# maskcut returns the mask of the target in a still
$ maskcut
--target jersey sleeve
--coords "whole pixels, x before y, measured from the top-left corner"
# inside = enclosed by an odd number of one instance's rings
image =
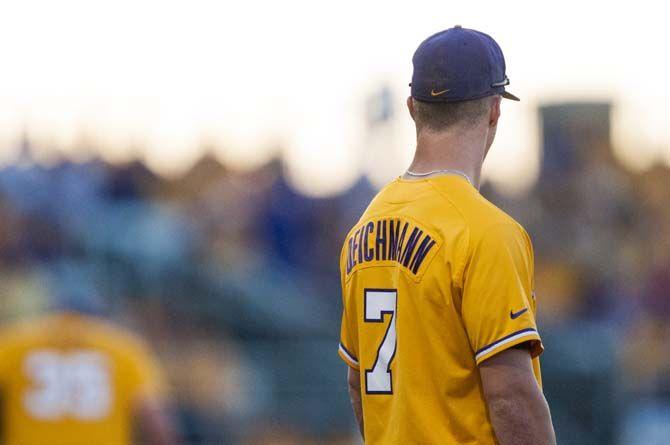
[[[343,260],[344,252],[344,248],[340,260],[342,299],[343,307],[341,323],[340,340],[338,347],[338,354],[344,362],[355,370],[359,370],[358,352],[357,343],[357,333],[356,304],[355,299],[351,299],[347,298],[346,281],[346,265]]]
[[[532,248],[521,228],[512,224],[503,223],[492,227],[478,240],[474,242],[463,274],[462,315],[477,365],[498,353],[521,343],[529,342],[532,356],[536,357],[544,350],[537,329],[535,317],[535,306],[532,287],[533,279]]]
[[[338,353],[339,355],[345,363],[356,370],[359,370],[358,354],[352,345],[354,344],[351,340],[351,330],[348,325],[349,325],[346,314],[346,310],[343,312],[341,329],[340,342],[338,348]]]

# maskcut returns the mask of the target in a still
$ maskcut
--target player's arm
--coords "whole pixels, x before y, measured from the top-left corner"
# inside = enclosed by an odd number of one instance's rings
[[[140,397],[136,400],[134,411],[142,442],[151,445],[171,445],[176,444],[176,435],[172,425],[173,425],[172,419],[165,404],[155,397]]]
[[[364,429],[362,405],[361,388],[359,372],[352,368],[348,368],[348,374],[347,378],[348,384],[349,394],[352,406],[362,437],[364,438]]]
[[[130,390],[132,394],[131,414],[134,422],[134,428],[139,438],[134,442],[151,445],[172,445],[177,443],[176,434],[172,414],[167,401],[165,379],[159,364],[150,351],[143,343],[132,345],[127,345],[129,356],[127,375],[130,380]]]
[[[348,372],[347,377],[347,384],[351,403],[358,426],[362,437],[364,438],[364,426],[360,375],[358,358],[358,353],[355,348],[357,344],[357,325],[355,313],[355,300],[350,300],[346,298],[347,294],[345,286],[346,268],[346,242],[340,254],[340,262],[343,309],[341,324],[341,333],[338,354],[347,365]]]
[[[488,406],[490,417],[499,445],[556,445],[556,439],[552,424],[548,405],[540,388],[534,376],[530,352],[523,346],[505,350],[484,361],[479,366],[484,395]]]
[[[538,378],[535,374],[532,359],[542,353],[543,347],[537,328],[534,310],[532,248],[523,231],[516,224],[502,223],[489,227],[486,232],[473,237],[463,280],[462,315],[477,365],[480,371],[483,392],[489,409],[489,416],[501,445],[541,445],[556,444],[547,405],[542,393]]]

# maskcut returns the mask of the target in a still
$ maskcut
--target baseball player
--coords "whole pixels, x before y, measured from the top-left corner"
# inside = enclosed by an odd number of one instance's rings
[[[503,99],[520,100],[504,88],[509,84],[503,54],[497,43],[485,33],[457,26],[429,37],[416,49],[408,108],[416,127],[417,141],[415,157],[408,171],[381,190],[346,237],[340,259],[343,310],[339,355],[349,365],[348,382],[353,408],[366,444],[375,445],[441,444],[478,445],[548,445],[556,442],[548,406],[542,393],[539,360],[543,347],[536,323],[536,304],[533,288],[533,252],[529,236],[518,223],[479,194],[481,167],[495,137]]]
[[[165,445],[176,443],[171,422],[164,405],[162,374],[147,348],[134,335],[101,319],[68,309],[5,327],[0,333],[0,393],[2,397],[2,430],[0,437],[3,444],[30,445],[121,445],[134,443]]]

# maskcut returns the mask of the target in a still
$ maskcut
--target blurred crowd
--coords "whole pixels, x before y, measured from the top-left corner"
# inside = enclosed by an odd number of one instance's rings
[[[376,191],[364,177],[336,197],[312,199],[296,192],[286,179],[280,159],[251,171],[233,171],[208,154],[180,177],[158,177],[139,161],[117,166],[98,159],[77,163],[65,160],[45,166],[32,162],[27,138],[20,163],[0,169],[0,316],[4,322],[47,311],[63,298],[139,332],[154,349],[167,374],[177,428],[185,444],[357,444],[345,386],[345,367],[336,356],[341,306],[337,257],[344,236]],[[593,109],[576,106],[544,107],[544,158],[539,182],[522,196],[505,196],[486,183],[481,192],[521,222],[532,236],[536,253],[536,285],[541,329],[547,350],[543,358],[543,378],[561,444],[667,444],[670,415],[670,168],[659,164],[644,172],[629,171],[614,155],[609,138],[608,106]]]

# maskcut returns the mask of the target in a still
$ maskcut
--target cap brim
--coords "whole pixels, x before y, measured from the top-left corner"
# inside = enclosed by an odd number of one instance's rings
[[[505,91],[500,95],[504,98],[509,99],[515,101],[520,101],[520,99],[516,96],[506,91]]]

